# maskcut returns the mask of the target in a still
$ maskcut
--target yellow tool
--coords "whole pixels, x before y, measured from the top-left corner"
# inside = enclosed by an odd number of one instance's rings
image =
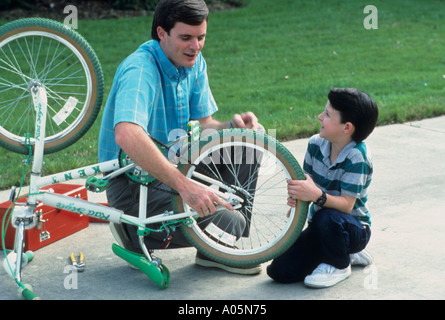
[[[73,252],[72,254],[71,252],[70,258],[73,266],[78,272],[82,272],[86,269],[85,268],[84,256],[82,252],[79,252],[79,261],[78,263],[75,257]]]

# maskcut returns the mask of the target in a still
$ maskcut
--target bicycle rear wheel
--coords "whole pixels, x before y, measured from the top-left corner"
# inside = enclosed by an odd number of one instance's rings
[[[243,199],[243,204],[237,211],[243,215],[247,224],[242,237],[235,239],[232,234],[232,229],[228,228],[223,230],[203,219],[198,219],[181,228],[189,242],[210,259],[235,267],[246,267],[259,264],[272,259],[285,252],[294,242],[302,231],[306,220],[308,203],[299,201],[296,208],[290,208],[287,204],[287,179],[305,179],[304,174],[297,161],[287,149],[275,139],[263,133],[239,129],[230,129],[216,132],[200,141],[199,147],[191,147],[188,155],[190,163],[180,163],[178,167],[186,177],[194,179],[193,174],[197,171],[218,181],[224,178],[228,187],[235,191],[234,195]],[[178,195],[172,201],[175,212],[183,212],[189,208]],[[218,212],[210,217],[213,221],[218,221]],[[242,174],[248,178],[238,179]]]
[[[48,99],[48,109],[44,153],[52,153],[68,147],[84,135],[94,122],[100,110],[103,96],[103,74],[98,58],[91,47],[80,34],[58,22],[41,18],[28,18],[15,21],[4,25],[0,29],[0,145],[11,151],[18,153],[29,153],[24,145],[27,132],[34,138],[35,129],[36,113],[29,90],[32,85],[39,84],[45,88]],[[31,145],[35,140],[31,138]]]

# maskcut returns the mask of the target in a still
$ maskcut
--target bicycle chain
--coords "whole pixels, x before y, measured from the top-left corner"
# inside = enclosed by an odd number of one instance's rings
[[[151,187],[152,189],[163,192],[167,193],[172,195],[179,196],[179,193],[178,192],[171,189],[172,190],[168,190],[160,187],[152,186]]]

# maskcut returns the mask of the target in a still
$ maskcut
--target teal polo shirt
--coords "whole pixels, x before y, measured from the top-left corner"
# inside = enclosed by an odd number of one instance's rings
[[[109,96],[105,105],[99,137],[99,161],[101,162],[118,158],[119,147],[116,143],[114,135],[114,127],[121,122],[131,122],[140,126],[152,137],[164,143],[175,140],[179,133],[184,133],[188,122],[209,116],[218,110],[210,89],[207,74],[206,64],[201,52],[198,56],[194,66],[190,68],[180,67],[176,68],[165,55],[158,41],[152,40],[143,44],[132,54],[123,61],[117,69]]]
[[[356,202],[350,214],[361,223],[367,225],[371,225],[371,217],[367,203],[368,197],[368,189],[371,183],[373,174],[373,167],[372,160],[369,149],[365,142],[356,143],[352,141],[344,147],[333,163],[330,162],[331,143],[317,134],[310,139],[304,161],[303,170],[310,175],[316,185],[328,194],[335,196],[339,196],[345,194],[356,198]],[[309,220],[312,218],[313,214],[321,208],[314,204],[310,208]]]

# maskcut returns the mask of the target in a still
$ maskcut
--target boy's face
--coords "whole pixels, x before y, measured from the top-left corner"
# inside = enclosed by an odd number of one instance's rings
[[[189,25],[179,22],[171,29],[169,35],[161,26],[157,29],[160,40],[160,44],[164,52],[170,61],[178,68],[181,66],[188,68],[194,66],[197,56],[204,46],[207,27],[207,21],[204,21],[201,25],[195,26]]]
[[[325,109],[318,117],[321,123],[320,134],[321,137],[326,139],[332,143],[334,143],[345,137],[345,129],[348,124],[341,123],[341,119],[340,112],[333,108],[328,99]]]

